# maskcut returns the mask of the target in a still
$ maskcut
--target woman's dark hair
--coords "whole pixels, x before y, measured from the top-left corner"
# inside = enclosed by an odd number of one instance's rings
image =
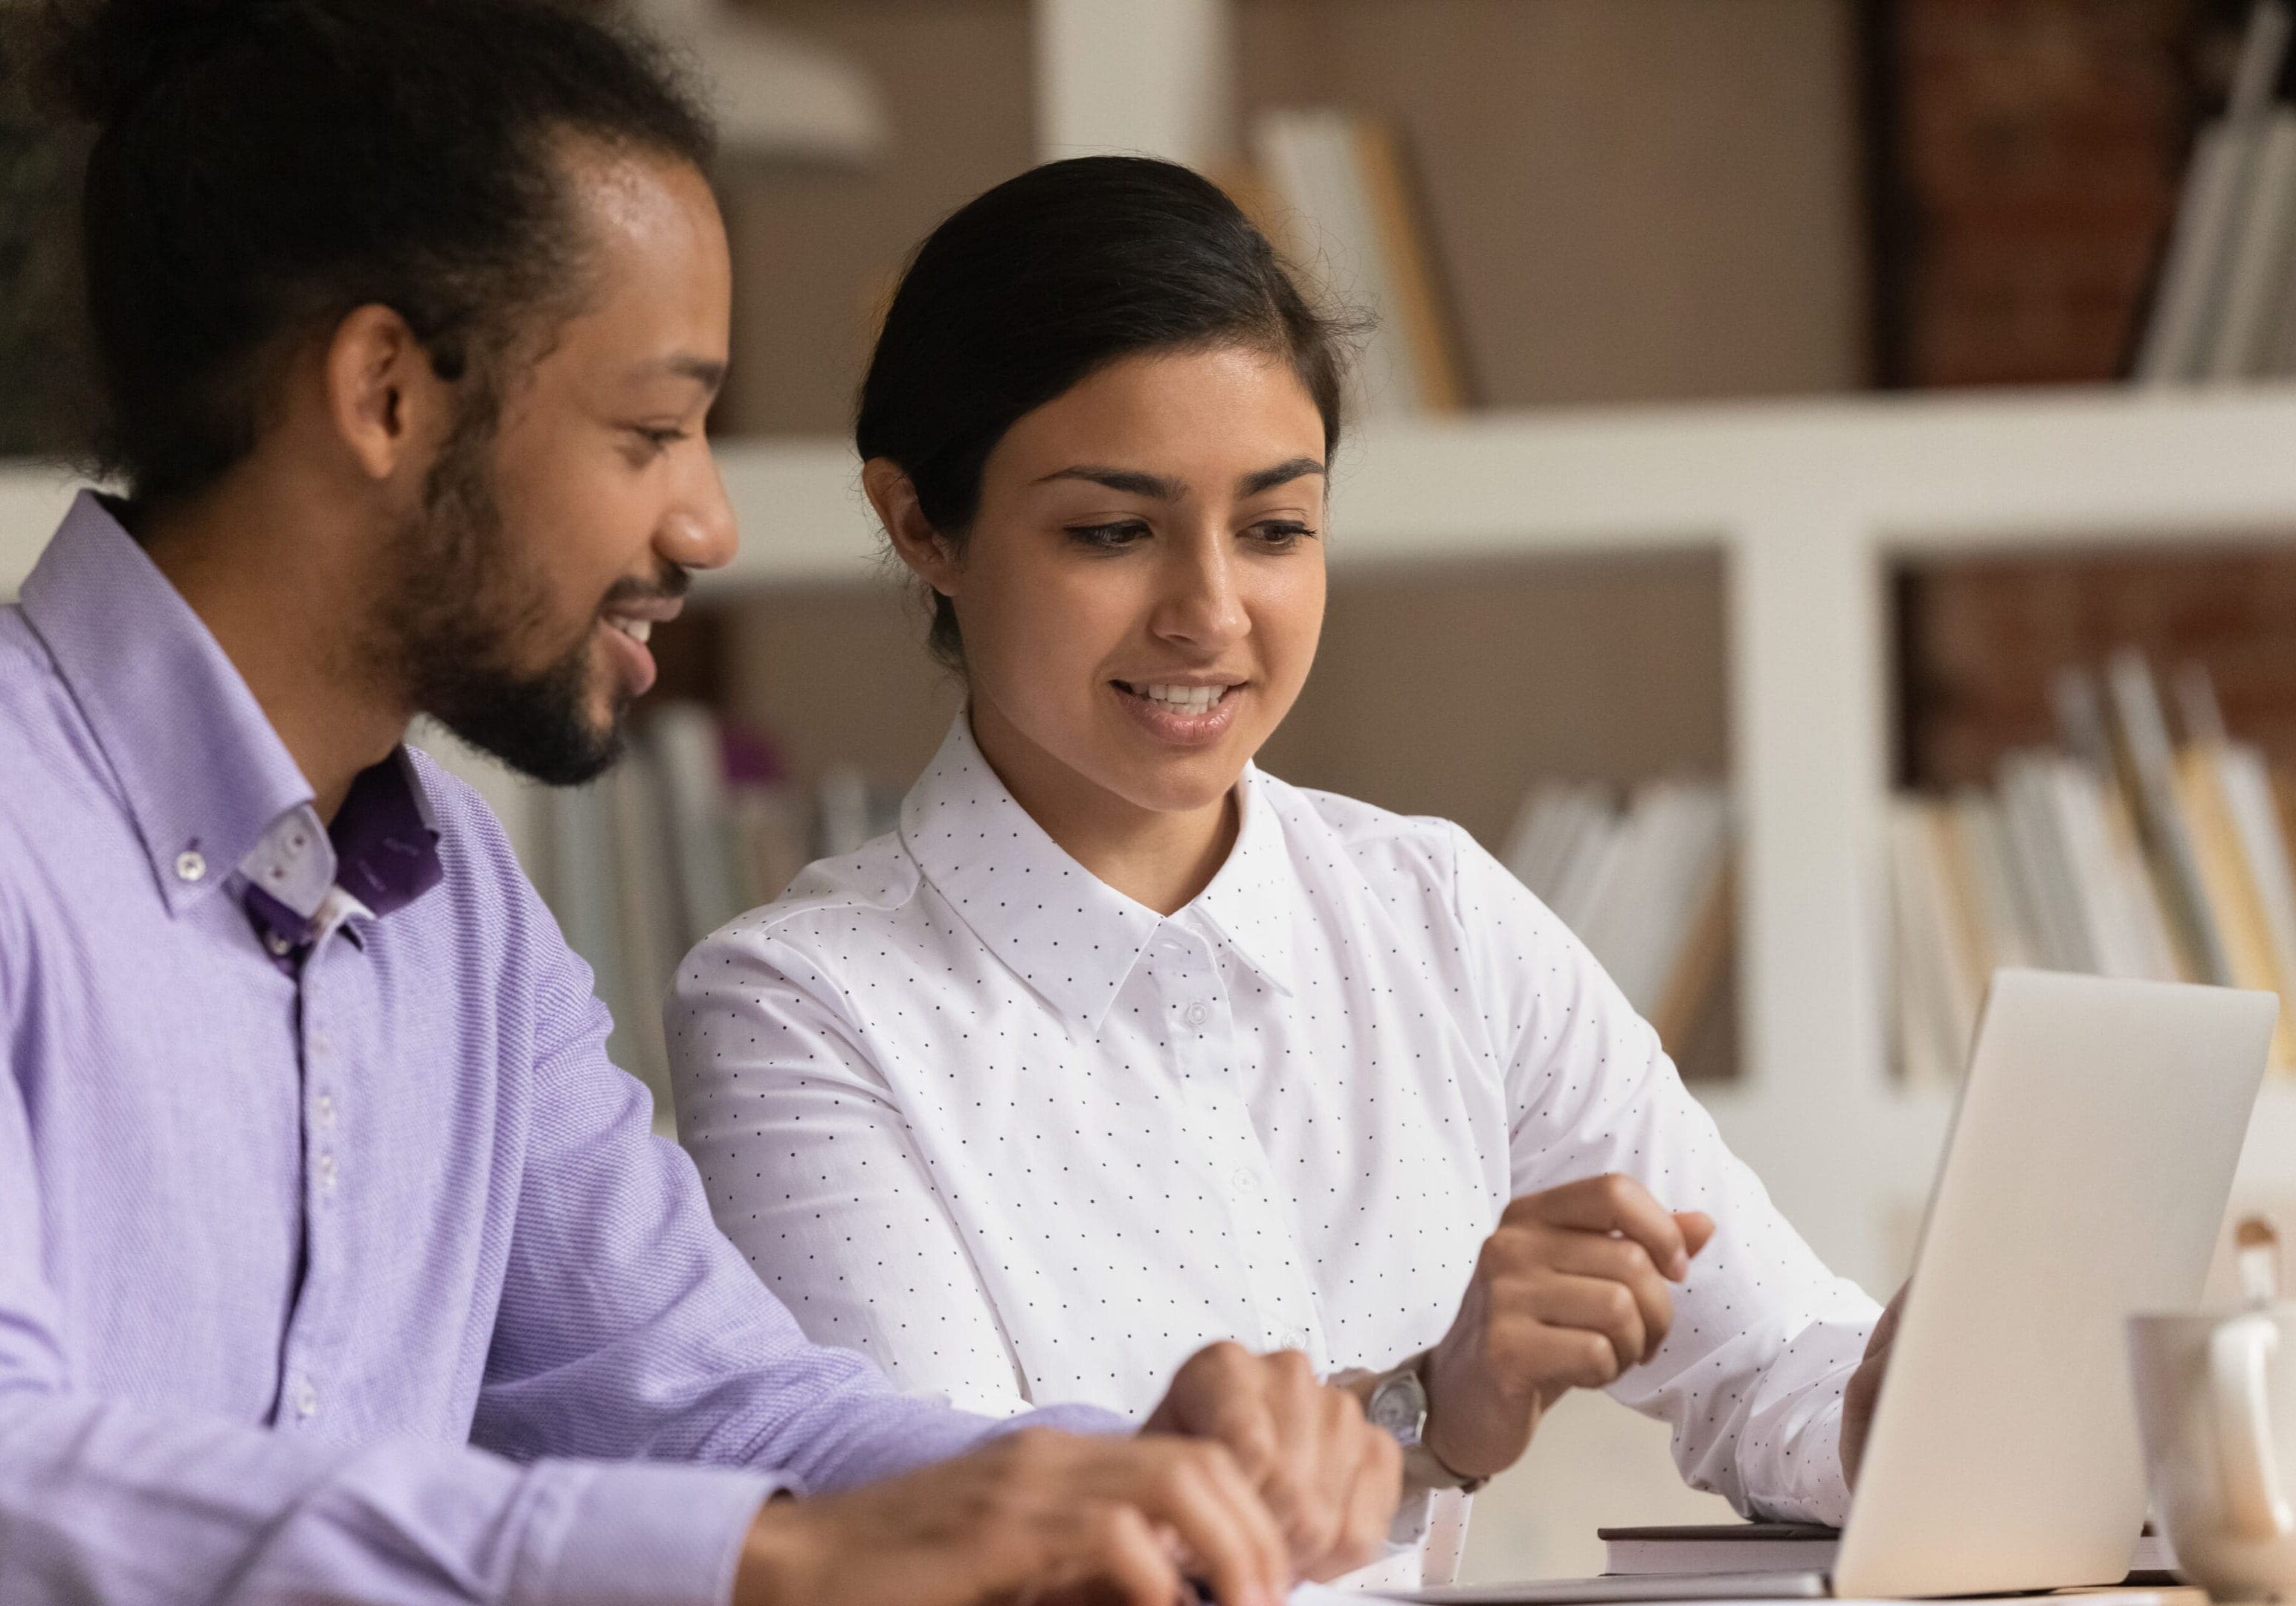
[[[492,397],[497,363],[545,310],[571,310],[582,290],[583,247],[559,143],[566,135],[705,164],[712,148],[708,121],[653,46],[604,22],[543,0],[46,0],[44,27],[46,76],[68,111],[96,125],[80,219],[88,317],[106,406],[95,456],[142,503],[173,500],[205,488],[253,448],[278,360],[294,342],[365,304],[386,304],[406,318],[443,378],[475,374],[480,397]]]
[[[1145,352],[1232,344],[1259,348],[1289,361],[1322,413],[1327,460],[1341,433],[1345,327],[1308,303],[1263,234],[1218,186],[1182,165],[1136,157],[1086,157],[1042,165],[991,189],[945,220],[915,252],[889,309],[861,392],[855,438],[861,457],[896,463],[914,485],[922,513],[938,533],[961,544],[978,509],[984,464],[1013,423],[1115,360]],[[945,663],[962,667],[962,640],[949,600],[935,596],[930,644]]]

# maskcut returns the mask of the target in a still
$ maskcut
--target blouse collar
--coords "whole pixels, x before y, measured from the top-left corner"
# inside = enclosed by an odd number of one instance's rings
[[[1143,955],[1168,924],[1166,918],[1102,881],[1062,848],[1012,795],[981,753],[962,710],[935,758],[904,801],[899,836],[921,871],[979,938],[1068,1021],[1095,1030]],[[1268,983],[1289,995],[1294,965],[1291,930],[1307,910],[1264,774],[1249,765],[1239,784],[1240,825],[1236,843],[1209,886],[1170,921],[1184,923],[1193,913]]]

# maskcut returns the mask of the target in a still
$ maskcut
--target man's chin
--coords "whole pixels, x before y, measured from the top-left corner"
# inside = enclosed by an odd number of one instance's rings
[[[529,779],[554,787],[580,786],[595,779],[619,760],[625,748],[626,701],[605,710],[535,695],[540,687],[530,685],[502,692],[460,709],[433,710],[433,717],[463,741]]]

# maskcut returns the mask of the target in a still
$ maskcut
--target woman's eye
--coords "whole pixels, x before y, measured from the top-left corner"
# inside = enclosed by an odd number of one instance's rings
[[[1316,532],[1309,525],[1295,520],[1273,520],[1253,525],[1248,532],[1251,538],[1266,548],[1272,550],[1283,550],[1294,546],[1303,540],[1314,537]]]
[[[1119,550],[1147,537],[1150,532],[1145,525],[1137,521],[1119,521],[1105,524],[1067,527],[1067,534],[1074,540],[1085,545],[1103,551]]]

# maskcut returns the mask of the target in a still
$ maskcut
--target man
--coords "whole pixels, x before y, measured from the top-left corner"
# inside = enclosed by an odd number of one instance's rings
[[[97,127],[84,225],[92,325],[111,407],[105,454],[127,498],[82,496],[0,627],[0,1601],[70,1602],[949,1602],[1086,1586],[1167,1606],[1190,1572],[1234,1606],[1365,1560],[1395,1506],[1398,1454],[1299,1358],[1214,1348],[1192,1359],[1138,1438],[1087,1413],[1040,1412],[1017,1430],[895,1395],[858,1356],[812,1347],[711,1225],[691,1165],[650,1136],[644,1092],[604,1061],[605,1012],[480,803],[400,741],[419,711],[545,781],[579,782],[612,760],[622,712],[653,676],[645,637],[735,537],[701,427],[726,361],[729,272],[701,122],[641,47],[536,0],[120,0],[52,8],[57,79]]]

